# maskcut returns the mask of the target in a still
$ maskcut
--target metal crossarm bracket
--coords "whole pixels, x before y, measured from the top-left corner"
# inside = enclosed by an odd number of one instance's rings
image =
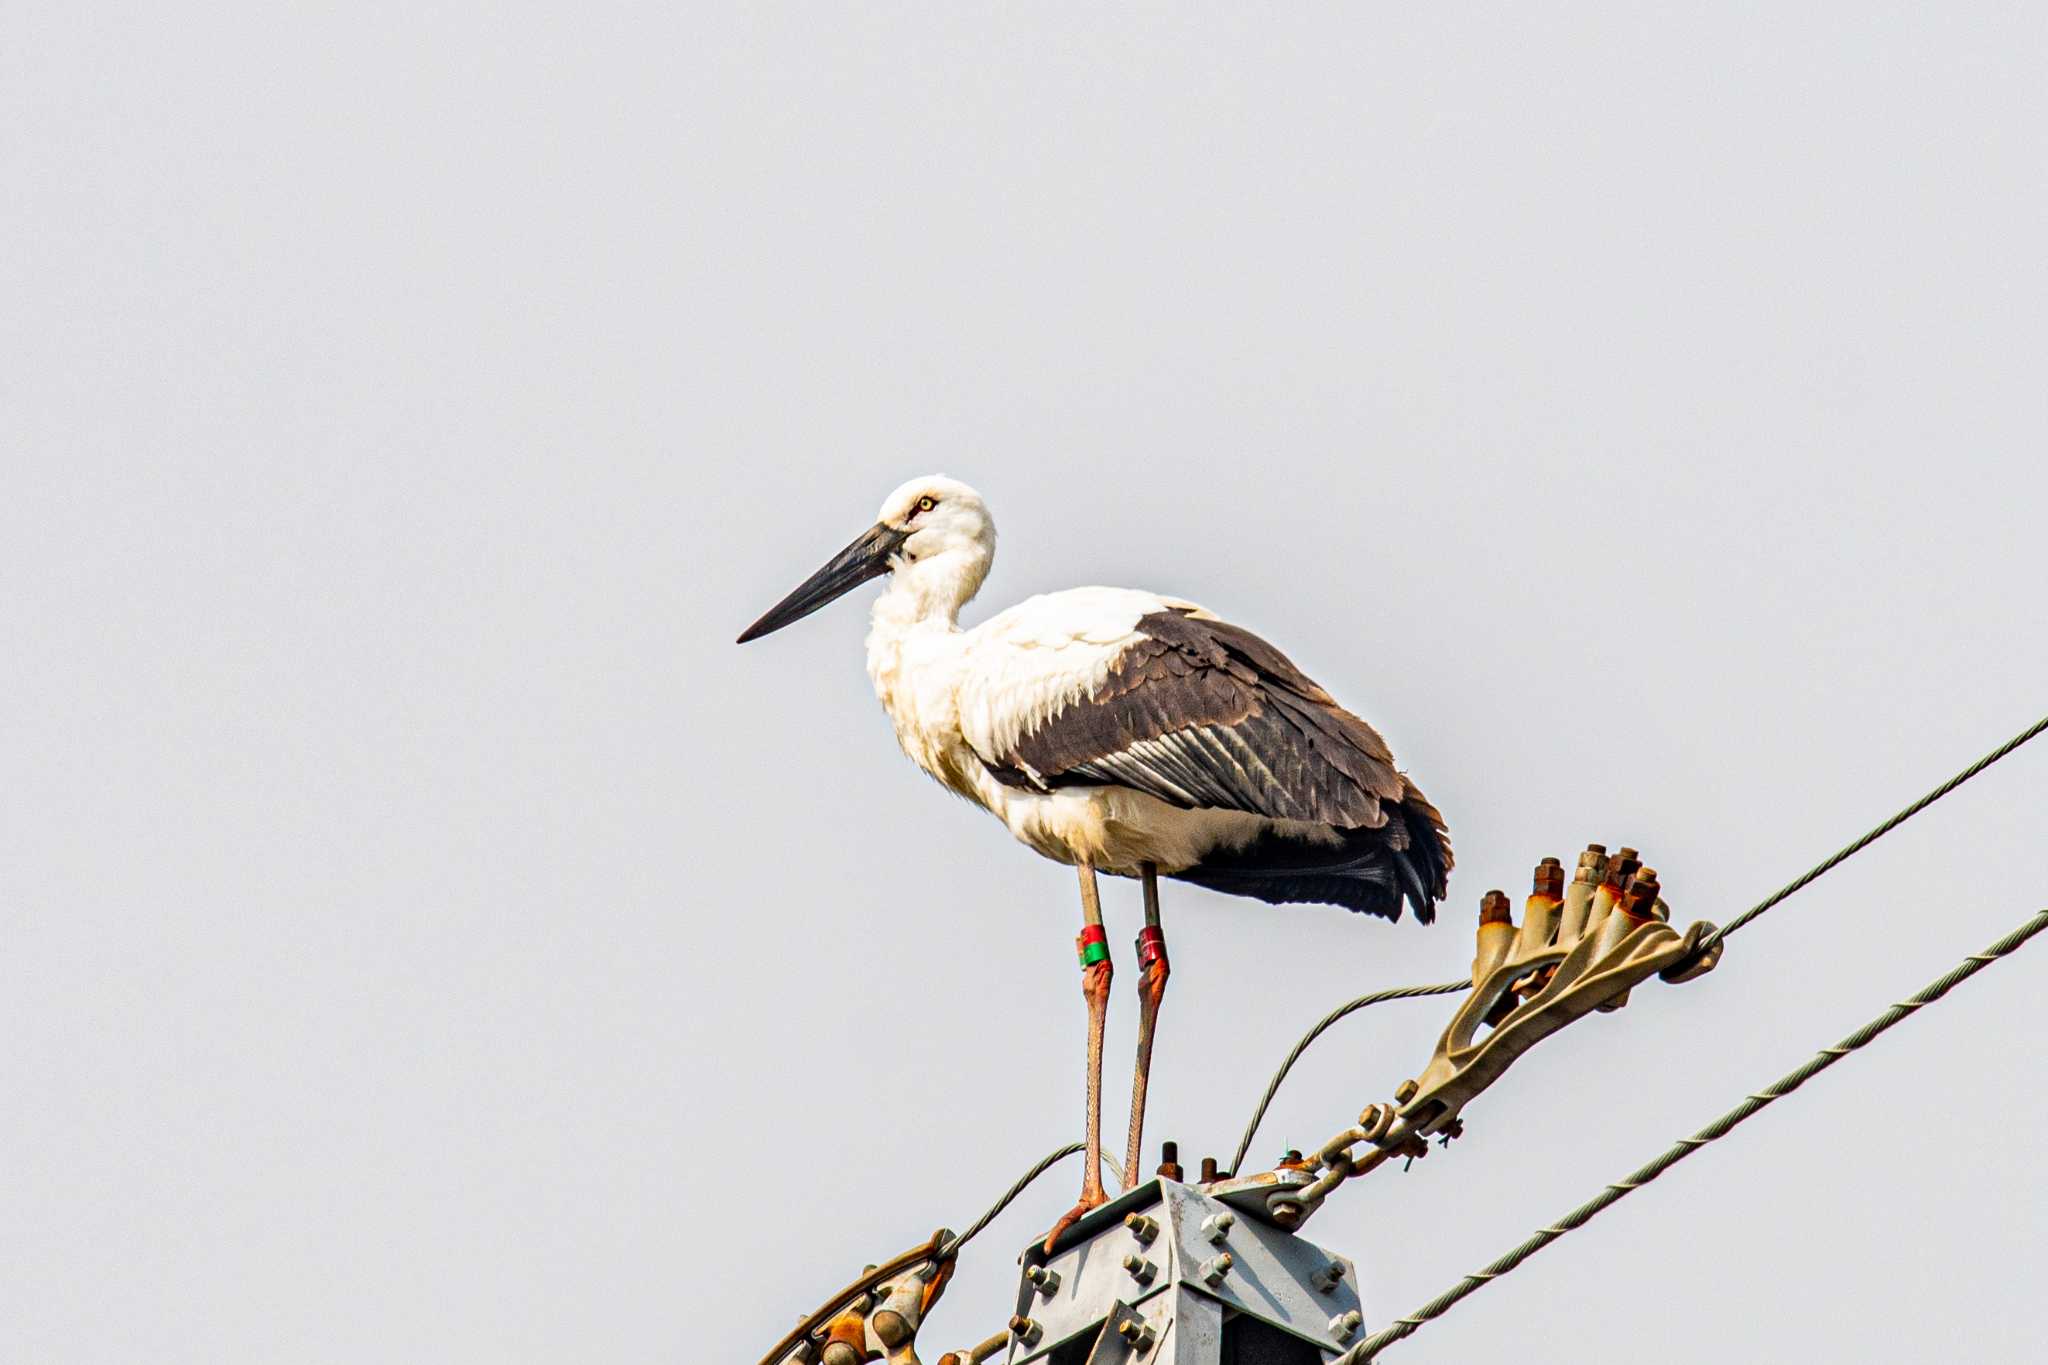
[[[1006,1365],[1217,1365],[1221,1361],[1315,1362],[1345,1347],[1360,1334],[1365,1316],[1353,1263],[1264,1220],[1245,1202],[1255,1187],[1226,1180],[1194,1184],[1159,1176],[1081,1218],[1050,1254],[1037,1242],[1025,1250]],[[1257,1187],[1259,1199],[1274,1186]]]
[[[1623,848],[1610,857],[1602,845],[1591,845],[1581,856],[1574,882],[1566,890],[1560,863],[1548,858],[1538,867],[1522,925],[1515,926],[1505,894],[1492,891],[1482,901],[1471,992],[1457,1011],[1420,1076],[1396,1089],[1394,1105],[1370,1105],[1355,1126],[1335,1136],[1315,1154],[1321,1175],[1306,1188],[1272,1194],[1267,1211],[1281,1226],[1297,1227],[1337,1185],[1398,1155],[1423,1156],[1430,1136],[1448,1140],[1459,1135],[1461,1111],[1534,1045],[1591,1012],[1620,1009],[1634,987],[1656,973],[1673,982],[1695,979],[1719,963],[1721,943],[1699,951],[1715,927],[1700,921],[1682,933],[1671,926],[1655,872],[1642,867],[1634,850]]]

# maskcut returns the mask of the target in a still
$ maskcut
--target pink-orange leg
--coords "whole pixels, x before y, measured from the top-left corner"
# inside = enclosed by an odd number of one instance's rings
[[[1135,1187],[1140,1179],[1140,1165],[1148,1085],[1156,1021],[1170,971],[1160,920],[1156,866],[1148,862],[1141,865],[1144,900],[1145,924],[1138,941],[1140,1011],[1125,1164],[1123,1168],[1123,1186],[1127,1190]]]
[[[1082,961],[1083,994],[1088,1008],[1086,1126],[1083,1181],[1078,1204],[1055,1223],[1044,1241],[1049,1253],[1060,1235],[1090,1211],[1107,1202],[1100,1175],[1101,1074],[1104,1030],[1113,972],[1102,925],[1098,888],[1094,868],[1084,862],[1078,868],[1085,926],[1076,941]]]

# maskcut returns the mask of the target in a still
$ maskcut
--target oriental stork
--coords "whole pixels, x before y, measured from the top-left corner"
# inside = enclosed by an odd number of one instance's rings
[[[1083,925],[1078,942],[1087,1012],[1086,1157],[1080,1203],[1054,1226],[1045,1245],[1106,1198],[1099,1177],[1102,1044],[1112,967],[1102,925],[1097,873],[1141,879],[1146,924],[1138,940],[1140,1018],[1124,1173],[1126,1188],[1137,1182],[1153,1033],[1168,974],[1157,886],[1160,875],[1271,903],[1324,903],[1398,920],[1405,902],[1425,924],[1444,895],[1453,857],[1442,817],[1395,763],[1386,742],[1263,639],[1188,602],[1131,589],[1088,587],[1034,597],[964,631],[957,618],[991,569],[996,532],[982,497],[961,482],[937,475],[907,482],[887,497],[874,524],[738,637],[744,644],[797,621],[867,581],[888,574],[866,642],[868,671],[905,754],[940,784],[990,811],[1033,851],[1078,868]]]

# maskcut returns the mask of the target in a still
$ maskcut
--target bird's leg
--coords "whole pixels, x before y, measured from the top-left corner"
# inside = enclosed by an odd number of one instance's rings
[[[1139,980],[1140,1011],[1123,1186],[1127,1190],[1135,1187],[1140,1177],[1140,1164],[1149,1074],[1156,1021],[1170,971],[1160,919],[1156,865],[1149,862],[1141,864],[1145,922],[1135,945],[1141,974]]]
[[[1085,925],[1076,940],[1081,966],[1084,997],[1088,1010],[1085,1164],[1079,1203],[1056,1223],[1046,1237],[1045,1246],[1049,1253],[1059,1236],[1088,1212],[1107,1202],[1100,1175],[1101,1074],[1104,1030],[1113,971],[1102,922],[1095,868],[1084,862],[1078,868]]]

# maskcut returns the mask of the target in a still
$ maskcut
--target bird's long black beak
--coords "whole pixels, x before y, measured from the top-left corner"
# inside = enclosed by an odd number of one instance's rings
[[[879,523],[860,536],[737,637],[742,645],[790,624],[818,610],[858,586],[889,571],[890,560],[908,537],[908,533]]]

